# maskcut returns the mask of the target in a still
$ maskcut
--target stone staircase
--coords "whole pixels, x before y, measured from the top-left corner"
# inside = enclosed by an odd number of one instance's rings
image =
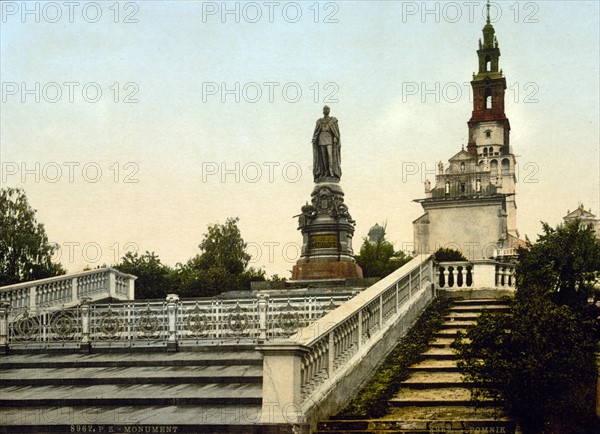
[[[450,347],[459,330],[464,331],[476,323],[477,316],[485,309],[492,311],[501,311],[508,308],[502,300],[487,299],[455,301],[441,329],[435,334],[435,338],[427,351],[423,353],[421,361],[410,368],[412,375],[402,385],[401,389],[389,402],[390,408],[388,414],[382,418],[369,420],[333,420],[318,423],[318,432],[323,434],[346,433],[391,433],[414,434],[446,433],[457,434],[489,434],[496,433],[511,434],[515,432],[515,425],[507,416],[502,408],[491,402],[481,402],[477,407],[470,401],[472,384],[465,383],[457,365],[457,356]]]
[[[111,352],[84,354],[49,353],[45,354],[18,353],[0,357],[0,433],[69,432],[262,432],[259,426],[262,400],[262,356],[253,349],[239,349],[168,353],[163,352],[137,353]]]

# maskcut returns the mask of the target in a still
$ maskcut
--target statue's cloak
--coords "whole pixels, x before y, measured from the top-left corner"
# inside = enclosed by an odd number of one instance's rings
[[[322,119],[317,119],[316,126],[313,135],[312,143],[313,147],[313,174],[316,182],[319,178],[327,177],[328,169],[325,163],[320,156],[318,141],[322,128]],[[332,165],[334,176],[339,180],[341,177],[341,143],[340,132],[338,122],[335,117],[331,117],[329,123],[330,130],[334,138],[334,143],[332,147],[333,160]]]

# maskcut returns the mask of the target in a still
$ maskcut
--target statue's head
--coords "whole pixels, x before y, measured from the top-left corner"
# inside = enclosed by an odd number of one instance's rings
[[[327,116],[328,114],[329,116],[330,110],[329,106],[325,105],[323,108],[323,114]]]

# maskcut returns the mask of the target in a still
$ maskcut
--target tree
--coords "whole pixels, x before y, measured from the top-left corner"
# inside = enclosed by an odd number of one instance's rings
[[[453,249],[449,248],[439,248],[434,254],[435,261],[439,263],[440,262],[467,261],[467,258],[458,250]]]
[[[477,383],[474,395],[475,400],[484,397],[506,400],[513,414],[519,421],[525,434],[551,433],[556,434],[580,434],[597,432],[598,426],[594,414],[594,399],[597,374],[594,353],[598,343],[594,340],[592,324],[579,300],[590,280],[600,269],[594,258],[600,247],[592,232],[578,223],[552,228],[544,224],[544,235],[540,236],[536,244],[528,243],[529,249],[520,250],[520,262],[517,268],[517,291],[508,313],[483,312],[476,325],[466,333],[467,340],[460,338],[455,343],[467,380]]]
[[[20,189],[10,188],[2,188],[0,192],[0,286],[65,274],[65,270],[60,263],[53,262],[52,257],[57,248],[49,242],[43,224],[37,222],[35,215],[36,211],[29,204],[24,191]]]
[[[197,268],[206,270],[211,268],[220,267],[232,274],[240,274],[245,270],[251,257],[246,251],[247,244],[243,240],[239,229],[237,225],[239,218],[228,218],[225,224],[210,224],[208,227],[208,233],[204,234],[204,238],[200,244],[199,247],[202,252],[197,258],[194,258]]]
[[[122,258],[122,262],[114,267],[121,271],[138,277],[137,278],[135,285],[135,296],[137,299],[160,298],[166,298],[167,292],[171,292],[171,283],[173,270],[166,265],[162,264],[158,256],[153,252],[146,251],[143,255],[129,252]]]
[[[177,264],[175,271],[173,286],[179,290],[182,296],[187,297],[213,296],[221,293],[230,291],[249,290],[251,281],[265,281],[265,273],[263,269],[247,268],[251,257],[245,250],[247,245],[241,237],[241,233],[237,225],[239,218],[228,218],[225,224],[209,224],[208,230],[199,246],[201,253],[188,260],[185,264]]]
[[[593,284],[600,275],[600,246],[592,228],[582,224],[579,219],[564,225],[559,225],[555,230],[546,223],[542,223],[544,233],[538,237],[537,243],[534,244],[527,238],[527,247],[519,250],[519,262],[517,266],[517,284],[523,290],[517,295],[527,297],[532,290],[541,290],[559,304],[565,304],[575,307],[582,307],[593,290]]]
[[[395,251],[393,244],[386,240],[385,226],[384,224],[383,229],[374,241],[370,241],[366,236],[361,247],[360,254],[356,256],[356,261],[362,269],[364,277],[378,277],[383,278],[410,261],[411,257],[400,251]]]

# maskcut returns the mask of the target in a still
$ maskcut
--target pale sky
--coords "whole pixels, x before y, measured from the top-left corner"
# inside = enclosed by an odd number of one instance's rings
[[[237,215],[254,265],[286,277],[297,259],[301,238],[295,218],[313,189],[311,135],[325,102],[339,121],[342,140],[342,183],[350,213],[357,222],[353,245],[356,253],[372,224],[387,222],[388,237],[398,248],[413,242],[412,223],[423,211],[413,199],[422,198],[425,178],[433,179],[437,161],[451,158],[465,144],[472,107],[468,83],[477,67],[478,40],[484,25],[485,2],[340,1],[336,2],[177,2],[173,1],[103,2],[8,2],[2,2],[0,71],[2,84],[0,157],[2,186],[22,187],[52,241],[61,246],[60,261],[70,272],[115,262],[129,249],[155,251],[165,264],[174,265],[195,255],[208,225]],[[600,207],[599,94],[599,2],[595,1],[492,2],[492,17],[502,55],[499,63],[507,79],[506,112],[511,124],[511,143],[518,160],[517,216],[520,233],[535,239],[543,220],[555,225],[581,202],[598,216]]]

